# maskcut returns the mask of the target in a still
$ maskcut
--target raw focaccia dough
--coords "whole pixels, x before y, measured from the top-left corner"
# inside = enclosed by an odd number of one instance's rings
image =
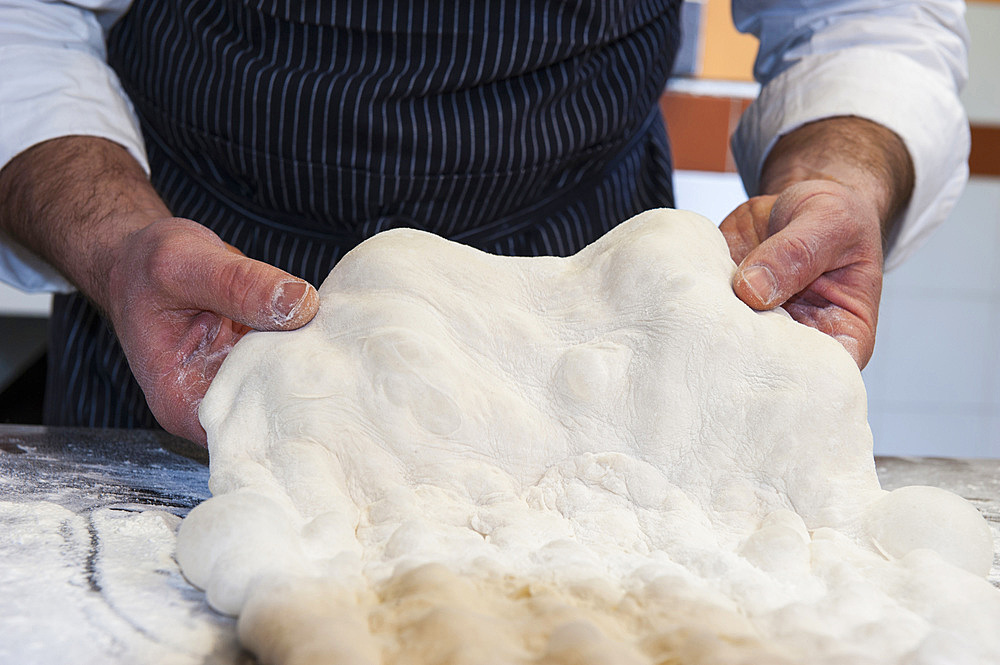
[[[969,503],[922,487],[903,495],[881,491],[875,473],[862,379],[850,356],[833,340],[777,312],[756,313],[735,298],[730,285],[734,267],[722,236],[709,221],[691,213],[660,210],[635,217],[571,258],[500,258],[417,231],[395,230],[376,236],[346,256],[322,286],[317,319],[298,332],[250,334],[233,349],[204,400],[200,414],[210,441],[212,498],[194,510],[182,525],[176,554],[185,574],[221,612],[239,615],[240,638],[267,663],[784,663],[967,663],[1000,661],[1000,594],[982,579],[993,557],[989,528]]]

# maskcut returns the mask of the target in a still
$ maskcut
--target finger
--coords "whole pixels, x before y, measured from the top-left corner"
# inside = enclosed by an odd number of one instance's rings
[[[739,264],[753,248],[759,244],[752,222],[748,203],[744,203],[730,213],[722,222],[719,227],[727,243],[730,252],[730,256],[735,263]]]
[[[806,209],[789,221],[776,233],[749,252],[740,264],[734,277],[734,290],[738,296],[754,309],[763,310],[777,307],[807,287],[825,272],[842,267],[839,260],[844,253],[845,229],[827,214]],[[770,223],[775,224],[774,216],[779,217],[778,225],[782,222],[780,218],[786,212],[775,205]]]
[[[730,255],[734,262],[738,264],[756,247],[766,238],[771,210],[776,197],[772,195],[752,198],[740,205],[725,218],[719,226],[729,247]]]
[[[200,283],[198,299],[205,308],[257,330],[288,330],[300,327],[312,319],[318,308],[318,294],[310,284],[268,264],[228,253],[205,267],[205,280]]]
[[[177,265],[175,292],[193,308],[210,311],[256,330],[288,330],[300,327],[312,319],[318,308],[318,293],[309,283],[268,264],[245,257],[215,238],[204,238],[196,252],[188,246],[183,263]]]

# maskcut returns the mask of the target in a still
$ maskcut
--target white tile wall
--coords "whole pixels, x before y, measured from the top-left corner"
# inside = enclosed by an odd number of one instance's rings
[[[908,262],[886,276],[875,355],[863,374],[869,394],[870,420],[878,453],[902,455],[912,454],[963,457],[1000,457],[1000,214],[1000,178],[973,178],[949,219]]]
[[[962,94],[962,99],[971,121],[980,124],[1000,124],[1000,73],[997,66],[1000,61],[1000,19],[1000,4],[993,2],[978,2],[971,0],[967,3],[966,20],[970,34],[969,82]]]
[[[691,210],[713,220],[718,226],[729,213],[746,200],[746,194],[738,175],[731,173],[688,171],[676,171],[674,175],[675,205],[678,209]]]

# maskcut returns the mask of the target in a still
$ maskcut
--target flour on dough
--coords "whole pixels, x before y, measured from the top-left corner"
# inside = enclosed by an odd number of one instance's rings
[[[692,212],[657,210],[638,215],[571,258],[494,257],[426,233],[399,229],[377,235],[347,255],[322,285],[320,314],[307,327],[292,333],[251,333],[229,355],[200,409],[210,441],[212,499],[193,510],[181,526],[176,556],[186,576],[220,612],[239,616],[240,639],[265,662],[378,664],[657,663],[1000,663],[1000,593],[983,580],[993,556],[990,531],[965,501],[926,489],[885,493],[876,479],[861,373],[836,341],[793,321],[782,311],[754,313],[731,292],[733,264],[718,228]]]

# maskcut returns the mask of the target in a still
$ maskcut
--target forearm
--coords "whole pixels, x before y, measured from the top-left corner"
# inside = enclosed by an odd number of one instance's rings
[[[908,203],[914,184],[914,167],[909,154],[901,139],[891,131],[871,121],[854,117],[837,117],[810,123],[782,137],[769,154],[762,169],[760,185],[762,194],[778,194],[790,185],[807,180],[832,180],[849,187],[874,208],[880,222],[884,249],[891,234],[893,226]]]
[[[141,166],[124,148],[106,139],[80,136],[70,136],[43,142],[19,154],[0,170],[0,231],[46,260],[100,307],[107,309],[110,301],[109,276],[126,237],[156,219],[170,217],[170,212],[154,190]]]

